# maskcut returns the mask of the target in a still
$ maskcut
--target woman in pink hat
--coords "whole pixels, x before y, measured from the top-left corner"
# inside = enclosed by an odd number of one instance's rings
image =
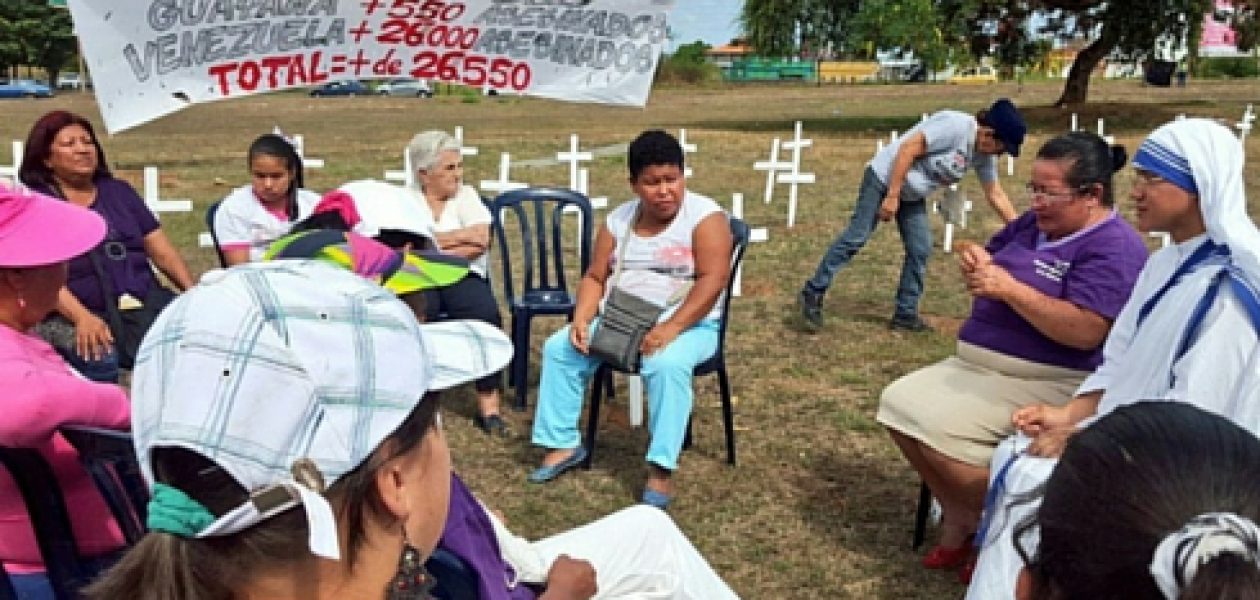
[[[64,496],[80,552],[86,556],[104,555],[122,547],[122,535],[87,473],[81,468],[74,450],[57,432],[58,427],[73,425],[125,429],[129,428],[129,401],[119,386],[90,382],[76,376],[55,349],[29,331],[57,307],[59,294],[65,288],[70,260],[90,250],[102,240],[107,229],[104,220],[92,211],[37,194],[21,194],[0,187],[0,326],[0,388],[5,389],[3,415],[0,419],[0,446],[36,448],[50,464]],[[24,502],[8,472],[0,468],[0,560],[17,590],[19,598],[52,598],[36,538],[29,523]]]
[[[129,184],[112,176],[91,123],[81,116],[64,111],[53,111],[40,118],[31,129],[19,173],[22,183],[33,190],[92,210],[105,219],[107,230],[103,243],[70,261],[67,283],[59,298],[55,310],[73,325],[73,341],[54,342],[64,357],[81,373],[96,381],[117,381],[119,366],[127,369],[134,347],[117,347],[120,324],[107,324],[129,321],[121,314],[145,306],[163,306],[174,296],[155,279],[150,261],[181,291],[194,284],[189,269],[141,198]],[[143,334],[142,330],[129,338],[133,346]]]

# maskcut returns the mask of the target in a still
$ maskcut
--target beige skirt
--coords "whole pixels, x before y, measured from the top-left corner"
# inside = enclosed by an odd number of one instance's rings
[[[1018,408],[1039,403],[1062,405],[1068,401],[1089,372],[1032,362],[959,341],[956,355],[899,378],[883,390],[876,419],[885,426],[918,440],[945,455],[968,464],[987,468],[995,446],[1003,439],[1015,432],[1010,418]]]

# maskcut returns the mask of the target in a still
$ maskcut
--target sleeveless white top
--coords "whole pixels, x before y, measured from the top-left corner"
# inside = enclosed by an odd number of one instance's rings
[[[723,212],[722,207],[708,197],[687,191],[675,219],[656,236],[641,237],[628,228],[638,209],[640,200],[625,202],[607,215],[606,224],[616,241],[616,246],[610,259],[610,282],[629,229],[629,245],[624,248],[624,263],[617,286],[667,309],[658,321],[668,320],[681,304],[684,297],[674,298],[677,293],[695,278],[695,266],[692,244],[694,230],[703,219],[716,212]],[[718,298],[706,319],[718,319],[721,315],[722,297]],[[611,285],[606,287],[605,298],[611,289]]]

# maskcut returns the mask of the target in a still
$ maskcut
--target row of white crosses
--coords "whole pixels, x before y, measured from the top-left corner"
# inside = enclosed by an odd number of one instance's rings
[[[789,201],[787,223],[789,228],[794,227],[800,186],[815,183],[816,179],[815,174],[801,171],[802,150],[812,146],[814,140],[803,137],[802,122],[796,121],[794,128],[794,137],[784,143],[779,137],[772,140],[770,156],[768,160],[755,162],[753,166],[754,170],[767,172],[767,177],[763,201],[768,205],[772,200],[776,184],[787,184],[789,188]],[[789,160],[779,160],[780,149],[792,152]]]

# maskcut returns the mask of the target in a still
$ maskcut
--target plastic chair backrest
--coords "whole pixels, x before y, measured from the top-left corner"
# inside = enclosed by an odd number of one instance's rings
[[[212,240],[221,267],[227,268],[227,262],[219,242],[215,228],[215,217],[223,200],[219,200],[210,205],[206,211],[205,222]]]
[[[728,215],[729,222],[732,238],[732,249],[731,270],[722,301],[722,310],[720,322],[719,338],[716,356],[719,360],[724,360],[724,345],[729,317],[730,305],[733,294],[735,275],[741,264],[750,239],[750,229],[746,223],[738,218]]]
[[[564,265],[563,211],[570,206],[576,207],[581,216],[578,244],[579,272],[584,274],[590,262],[593,214],[588,198],[575,191],[557,188],[528,188],[504,193],[495,198],[491,206],[494,235],[499,241],[503,274],[503,289],[509,305],[513,305],[517,297],[533,291],[568,291]],[[502,217],[504,211],[511,211],[519,223],[523,274],[521,280],[523,288],[518,295],[513,281],[509,238],[506,234]]]
[[[68,513],[56,479],[50,466],[37,449],[0,447],[0,462],[12,477],[24,501],[54,595],[58,600],[77,598],[77,592],[87,580],[84,566],[75,543],[75,539]]]
[[[136,458],[132,436],[128,432],[86,427],[66,428],[61,429],[62,436],[78,450],[80,462],[91,476],[120,527],[128,546],[136,544],[145,534],[146,528],[145,524],[149,494]]]
[[[457,555],[443,548],[437,548],[427,559],[425,565],[426,570],[436,579],[437,583],[431,594],[439,600],[477,600],[479,596],[479,588],[477,575],[470,566]]]

